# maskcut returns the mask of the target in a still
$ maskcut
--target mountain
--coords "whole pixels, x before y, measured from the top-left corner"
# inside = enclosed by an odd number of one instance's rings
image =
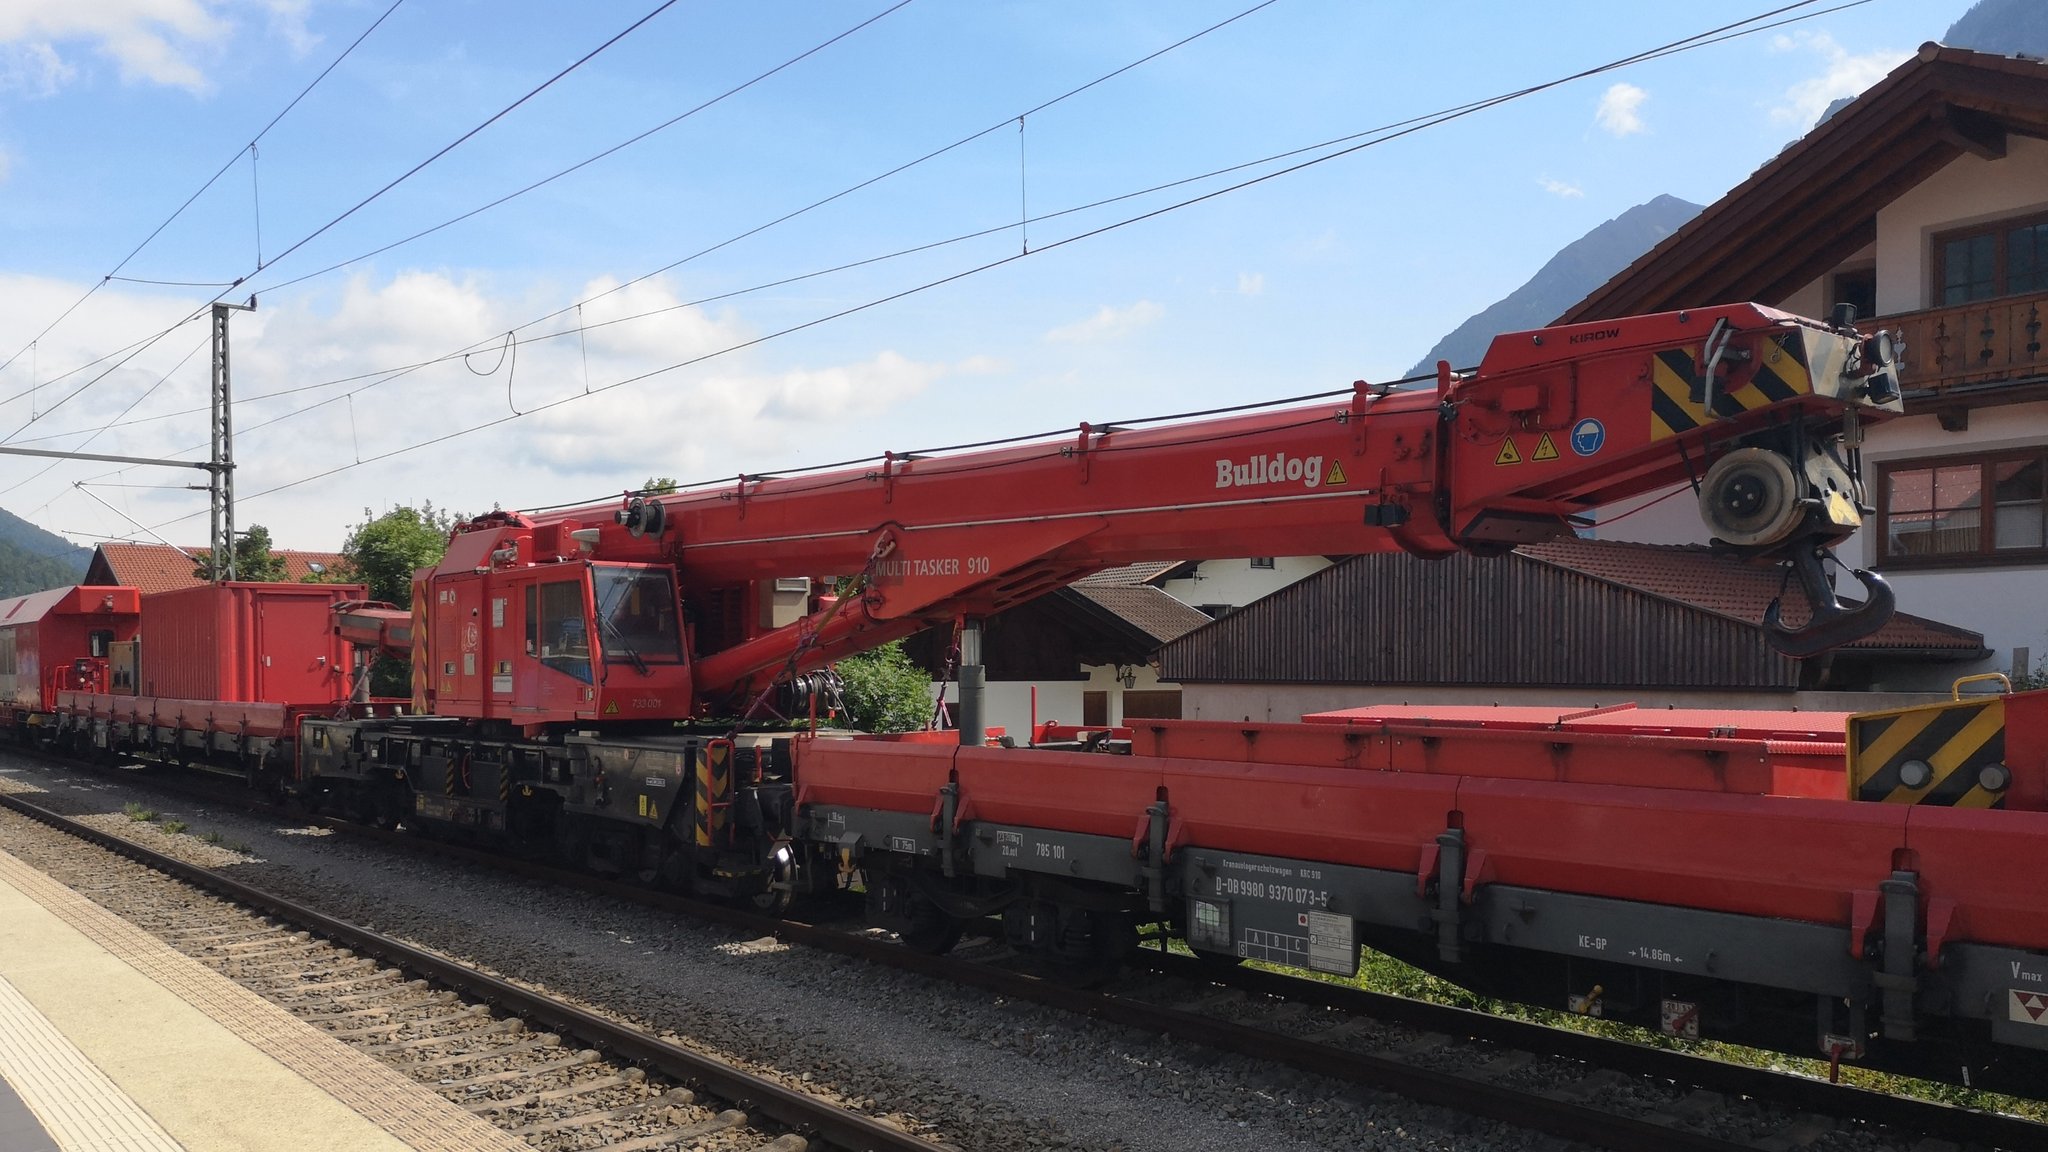
[[[1495,334],[1544,327],[1699,213],[1702,207],[1669,195],[1660,195],[1589,231],[1553,256],[1530,280],[1444,337],[1409,374],[1418,375],[1433,371],[1437,360],[1447,360],[1457,369],[1476,365]]]
[[[48,588],[76,583],[84,575],[92,551],[77,546],[4,510],[0,510],[0,596],[15,596]]]
[[[1942,38],[1943,44],[1980,51],[2008,55],[2022,54],[2048,58],[2048,7],[2039,0],[1980,0],[1953,24]]]

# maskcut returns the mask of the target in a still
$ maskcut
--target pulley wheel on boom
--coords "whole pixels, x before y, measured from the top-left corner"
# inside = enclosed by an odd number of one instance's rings
[[[1786,625],[1782,597],[1772,599],[1762,622],[1768,644],[1786,655],[1805,658],[1874,634],[1890,620],[1895,608],[1895,594],[1881,575],[1861,569],[1850,570],[1867,594],[1861,603],[1845,603],[1838,597],[1825,565],[1834,559],[1829,546],[1860,527],[1863,511],[1854,495],[1861,490],[1857,477],[1835,456],[1817,445],[1802,444],[1797,459],[1766,447],[1742,447],[1719,458],[1701,481],[1698,498],[1701,517],[1719,542],[1743,554],[1772,557],[1789,565],[1789,577],[1796,577],[1811,612],[1806,625],[1796,628]]]

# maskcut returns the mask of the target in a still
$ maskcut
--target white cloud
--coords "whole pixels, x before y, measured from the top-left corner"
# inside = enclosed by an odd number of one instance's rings
[[[1646,125],[1637,111],[1650,96],[1646,90],[1625,82],[1611,85],[1602,96],[1596,110],[1596,122],[1601,129],[1616,137],[1624,137],[1646,131]]]
[[[1263,273],[1248,273],[1240,272],[1237,279],[1237,291],[1239,295],[1255,296],[1263,293],[1264,283]]]
[[[194,56],[210,54],[223,46],[233,24],[202,0],[7,0],[0,4],[0,45],[7,45],[8,62],[0,70],[13,84],[47,92],[76,75],[76,69],[57,52],[60,44],[79,40],[117,64],[123,80],[204,91],[209,84]],[[304,35],[302,5],[291,0],[267,0],[274,19],[289,37],[295,10],[299,35]]]
[[[1045,340],[1053,342],[1091,342],[1115,338],[1156,321],[1164,315],[1165,308],[1148,300],[1141,300],[1125,308],[1105,305],[1093,316],[1083,321],[1053,329],[1045,334]]]
[[[520,346],[515,359],[499,355],[503,333],[550,307],[477,275],[408,272],[388,277],[359,276],[317,295],[286,298],[233,318],[240,522],[266,525],[283,547],[333,547],[366,506],[424,500],[469,512],[594,499],[658,473],[693,480],[875,450],[938,389],[974,386],[1002,366],[979,356],[931,363],[894,350],[808,357],[781,348],[742,350],[675,371],[657,371],[753,339],[761,332],[737,313],[683,306],[682,286],[657,277],[584,306],[586,324],[652,311],[656,315]],[[205,456],[208,359],[203,348],[167,379],[170,368],[205,339],[204,325],[187,326],[22,434],[29,446],[77,450],[81,436],[40,439],[52,433],[98,427],[154,387],[129,418],[168,417],[107,431],[85,451],[198,460]],[[42,462],[0,463],[0,504],[51,529],[146,538],[136,520],[182,542],[204,537],[203,497],[176,489],[184,477],[143,467],[115,477],[107,464],[66,464],[34,480]],[[0,376],[0,397],[26,391],[36,366],[35,411],[42,412],[86,375],[53,384],[50,378],[144,332],[158,330],[204,301],[108,288]],[[82,285],[0,274],[0,343],[8,353],[34,335],[52,300],[76,299]],[[481,349],[342,398],[367,379],[263,399],[263,395],[441,357],[470,342]],[[93,489],[134,519],[130,521],[70,487],[85,478],[174,488]],[[30,397],[0,409],[0,435],[30,419]],[[579,289],[535,288],[545,298],[586,297],[612,285],[602,280]],[[526,416],[421,448],[425,442],[514,414]],[[339,473],[265,497],[264,490],[333,469]],[[529,334],[574,330],[575,312]]]
[[[1571,199],[1582,198],[1584,194],[1582,189],[1576,185],[1545,176],[1537,178],[1537,184],[1547,192],[1560,198]]]
[[[1804,79],[1786,89],[1781,102],[1770,110],[1773,121],[1797,125],[1802,131],[1814,125],[1829,105],[1838,98],[1855,96],[1868,89],[1911,55],[1908,51],[1880,50],[1862,54],[1851,54],[1826,33],[1803,32],[1775,37],[1771,46],[1776,53],[1800,52],[1819,56],[1824,66],[1820,74]]]
[[[18,92],[33,97],[48,97],[76,76],[76,70],[59,57],[51,45],[43,42],[30,43],[0,43],[0,91]]]

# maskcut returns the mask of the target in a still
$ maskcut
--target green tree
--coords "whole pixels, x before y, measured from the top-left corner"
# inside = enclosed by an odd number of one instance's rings
[[[352,527],[342,545],[344,577],[368,585],[368,598],[410,608],[414,572],[437,562],[444,553],[452,527],[461,517],[424,502],[420,507],[398,506],[380,516],[365,508],[365,521]],[[405,698],[411,696],[411,668],[408,661],[379,656],[371,668],[371,691],[374,696]]]
[[[922,729],[927,725],[934,710],[930,676],[911,661],[900,640],[837,661],[836,668],[844,682],[845,724],[868,732],[898,732]]]
[[[365,508],[365,521],[353,527],[343,542],[342,553],[349,578],[368,585],[368,597],[407,608],[411,603],[414,571],[436,563],[444,553],[451,530],[460,517],[426,503],[417,508],[402,505],[378,516]]]
[[[252,524],[234,543],[235,578],[239,581],[282,582],[287,578],[285,560],[273,553],[270,534],[264,526]],[[196,553],[195,579],[210,581],[218,580],[210,549]]]
[[[645,494],[668,494],[677,491],[680,486],[679,481],[671,477],[661,476],[651,476],[642,483],[639,491]]]

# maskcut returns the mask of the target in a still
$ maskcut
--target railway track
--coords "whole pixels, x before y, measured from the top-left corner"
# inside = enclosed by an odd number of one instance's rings
[[[0,794],[0,806],[125,859],[127,865],[101,857],[62,876],[110,911],[323,1031],[394,1068],[535,1148],[568,1152],[632,1152],[708,1148],[741,1152],[801,1152],[826,1148],[860,1152],[939,1152],[944,1146],[818,1096],[799,1091],[582,1008],[132,843],[14,796]]]
[[[1248,968],[1221,968],[1147,948],[1135,960],[1156,976],[1109,993],[1073,988],[1004,966],[999,948],[978,959],[918,954],[891,941],[829,925],[780,920],[443,842],[336,821],[319,821],[336,832],[563,886],[874,963],[1320,1075],[1616,1152],[1728,1152],[1740,1148],[2048,1148],[2048,1127],[2017,1117],[1887,1094],[1429,1003]],[[211,789],[172,787],[219,804],[238,802]]]

